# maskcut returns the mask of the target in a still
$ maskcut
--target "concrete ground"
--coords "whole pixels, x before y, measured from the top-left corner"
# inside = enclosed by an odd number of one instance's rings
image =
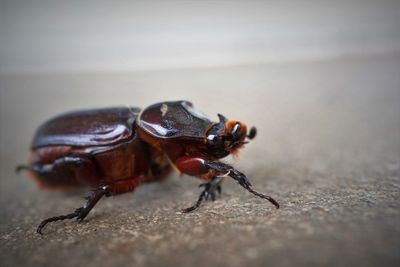
[[[1,128],[0,149],[1,155],[0,266],[286,266],[400,266],[400,53],[324,60],[323,61],[241,66],[226,68],[124,73],[105,73],[72,75],[0,76],[0,121]],[[187,99],[215,119],[217,112],[258,127],[259,135],[242,152],[237,162],[227,159],[249,176],[255,188],[276,198],[282,206],[278,211],[269,203],[250,195],[231,180],[225,180],[222,197],[213,203],[206,203],[194,213],[182,214],[179,210],[192,204],[199,195],[198,180],[185,176],[174,175],[163,182],[141,186],[136,192],[102,200],[84,222],[66,221],[48,225],[42,237],[34,232],[42,218],[69,212],[81,205],[84,192],[73,194],[41,192],[25,176],[14,174],[14,166],[26,161],[30,140],[37,126],[52,115],[73,109],[126,104],[142,106],[169,99]]]

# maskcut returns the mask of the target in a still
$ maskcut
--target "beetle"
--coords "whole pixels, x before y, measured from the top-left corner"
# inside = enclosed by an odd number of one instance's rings
[[[83,206],[68,214],[45,219],[37,226],[37,233],[41,234],[47,223],[74,218],[81,222],[103,196],[110,196],[132,191],[142,183],[163,180],[174,168],[182,173],[202,179],[204,183],[200,185],[204,188],[194,205],[182,211],[186,213],[193,211],[199,207],[204,200],[214,200],[217,193],[221,194],[221,183],[224,177],[231,177],[250,193],[269,201],[278,209],[280,204],[271,197],[255,191],[245,175],[231,166],[218,160],[235,153],[246,143],[245,139],[253,139],[256,135],[256,128],[247,129],[244,123],[228,119],[219,113],[219,122],[213,122],[188,101],[171,101],[153,104],[142,110],[136,107],[116,107],[78,111],[63,114],[49,120],[38,128],[31,145],[31,155],[28,164],[17,166],[16,171],[27,170],[40,187],[51,189],[73,188],[86,186],[92,189]]]

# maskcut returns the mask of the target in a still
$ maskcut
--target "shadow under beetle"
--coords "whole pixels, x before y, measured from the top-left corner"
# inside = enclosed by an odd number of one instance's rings
[[[252,194],[268,200],[279,209],[279,204],[271,197],[255,191],[245,175],[227,164],[217,161],[230,154],[234,154],[246,143],[245,138],[252,139],[256,136],[256,128],[252,127],[248,132],[246,125],[238,121],[230,120],[218,113],[219,122],[212,122],[188,101],[155,103],[143,110],[135,107],[121,107],[87,110],[63,114],[44,123],[37,131],[31,146],[32,151],[28,165],[18,166],[16,170],[28,170],[42,188],[70,188],[86,186],[93,189],[85,204],[70,214],[52,217],[42,221],[37,228],[37,233],[42,234],[42,229],[50,222],[75,218],[79,221],[83,220],[102,197],[114,195],[132,191],[142,183],[161,180],[171,172],[173,166],[182,173],[202,179],[206,182],[200,185],[204,187],[196,203],[183,211],[190,212],[199,207],[203,200],[214,200],[217,192],[221,194],[221,182],[224,177],[231,177]]]

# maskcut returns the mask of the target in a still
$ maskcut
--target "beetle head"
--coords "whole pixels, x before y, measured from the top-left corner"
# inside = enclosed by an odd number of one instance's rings
[[[224,157],[230,154],[235,154],[238,150],[241,147],[248,142],[244,139],[246,138],[253,139],[256,134],[256,128],[253,126],[247,135],[247,126],[243,123],[233,120],[229,120],[221,114],[218,114],[219,119],[219,123],[216,123],[208,130],[206,138],[207,138],[207,148],[209,153],[218,158]]]

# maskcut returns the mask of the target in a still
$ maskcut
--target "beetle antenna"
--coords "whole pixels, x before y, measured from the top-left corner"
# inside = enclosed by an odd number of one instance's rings
[[[257,129],[253,126],[254,127],[251,127],[249,134],[248,133],[247,138],[252,139],[256,136],[257,132]]]

